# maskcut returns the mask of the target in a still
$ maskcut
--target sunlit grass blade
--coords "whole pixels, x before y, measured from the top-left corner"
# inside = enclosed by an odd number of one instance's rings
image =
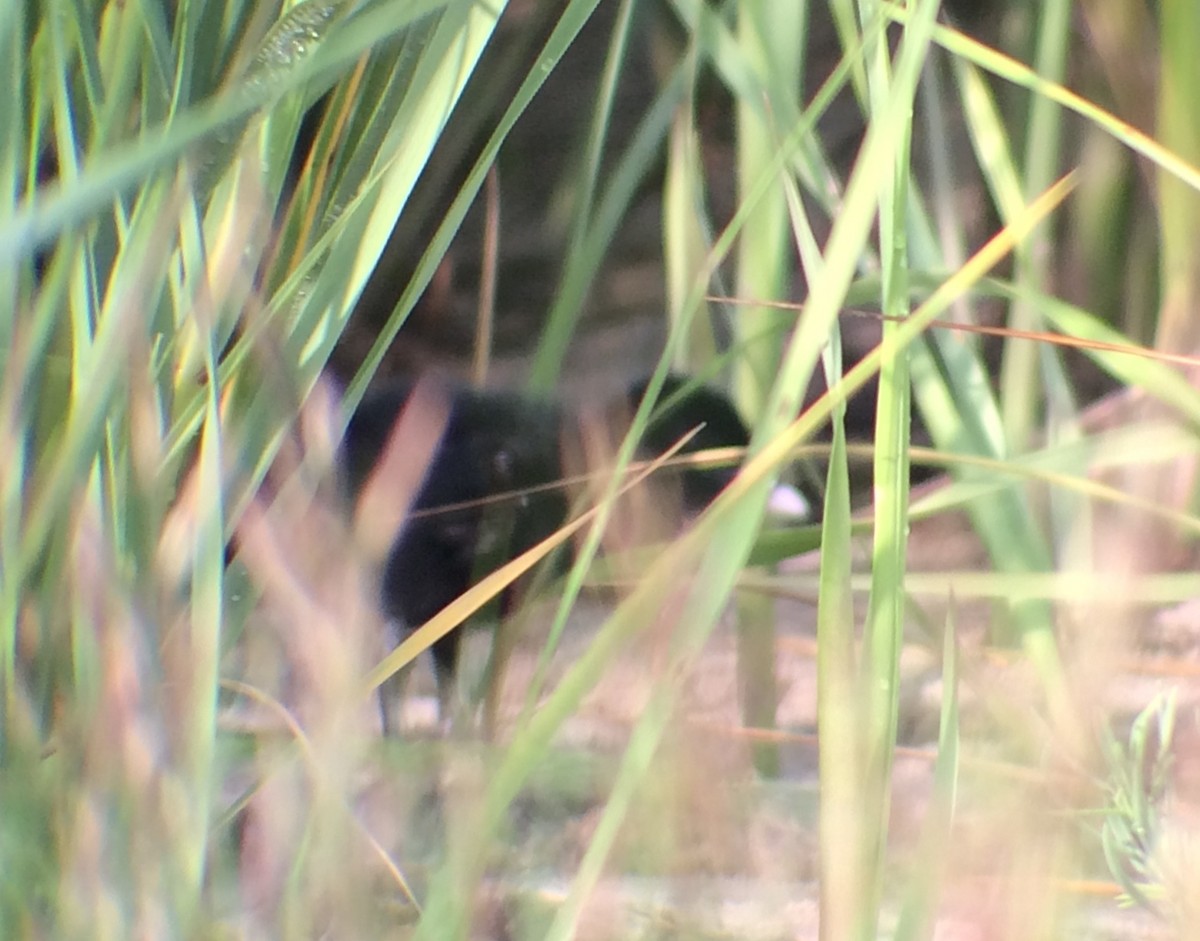
[[[166,126],[144,133],[134,142],[121,143],[92,157],[77,180],[73,174],[63,177],[70,182],[25,203],[13,217],[0,226],[0,263],[22,257],[50,238],[78,224],[107,204],[114,195],[125,192],[153,173],[167,168],[191,147],[200,145],[220,130],[236,124],[279,95],[318,76],[349,65],[374,44],[427,13],[444,7],[451,0],[424,0],[419,4],[390,0],[347,23],[311,57],[290,70],[285,78],[274,77],[249,88],[241,86],[173,118]],[[59,147],[60,156],[77,153],[81,149]]]
[[[354,409],[397,333],[429,282],[482,185],[503,141],[594,10],[597,0],[571,0],[556,22],[554,30],[537,57],[537,67],[530,70],[497,123],[495,129],[484,146],[414,269],[411,280],[399,298],[346,392],[347,408]]]
[[[762,416],[784,345],[783,313],[768,304],[790,294],[795,250],[789,218],[796,202],[770,199],[757,201],[747,216],[736,247],[737,295],[761,300],[761,305],[740,307],[730,330],[741,351],[734,365],[733,390],[745,415]],[[806,58],[795,51],[805,47],[808,10],[799,4],[783,15],[781,10],[755,6],[740,6],[736,24],[739,51],[771,105],[764,111],[761,100],[738,97],[735,115],[737,126],[737,179],[740,197],[748,199],[759,180],[776,171],[781,181],[786,174],[779,161],[781,143],[775,115],[799,113],[797,93]],[[738,662],[744,685],[743,718],[747,727],[774,728],[777,697],[774,612],[768,599],[743,598],[739,599]],[[777,776],[780,765],[778,751],[765,742],[756,748],[756,766],[762,775]],[[799,404],[794,398],[789,404],[795,409]]]
[[[1194,178],[1186,178],[1164,165],[1158,176],[1162,241],[1161,272],[1162,304],[1156,337],[1157,345],[1167,349],[1194,349],[1200,338],[1195,319],[1196,298],[1200,295],[1200,268],[1195,259],[1195,247],[1200,237],[1200,187]],[[1200,9],[1185,0],[1166,0],[1161,7],[1160,31],[1162,54],[1156,129],[1165,149],[1194,168],[1200,166],[1200,139],[1193,98],[1188,91],[1200,78],[1200,60],[1190,39],[1200,27]]]
[[[209,394],[199,454],[194,506],[195,554],[192,576],[191,619],[185,630],[191,686],[181,697],[184,715],[180,730],[185,758],[181,767],[193,793],[188,803],[191,813],[187,836],[182,845],[184,890],[195,895],[193,904],[199,906],[209,848],[212,806],[211,797],[216,780],[214,762],[219,658],[222,640],[222,609],[225,545],[223,493],[222,435],[215,389],[216,376],[215,351],[210,349],[208,359]]]
[[[860,917],[869,922],[869,912],[878,911],[882,899],[887,825],[890,814],[890,785],[899,709],[899,661],[907,609],[904,582],[907,567],[909,452],[911,397],[908,350],[890,348],[893,340],[909,310],[909,255],[906,220],[911,162],[912,120],[896,129],[897,140],[879,202],[884,323],[880,345],[882,353],[875,418],[873,477],[875,524],[871,566],[872,586],[863,639],[863,683],[865,689],[863,775],[864,816],[862,852],[866,855],[862,886],[867,898]],[[888,106],[893,81],[916,88],[919,71],[893,75],[882,34],[867,50],[868,99],[872,116]],[[859,2],[860,17],[867,22],[876,14],[874,3]],[[918,60],[899,58],[897,69],[919,70]]]
[[[932,796],[923,826],[919,856],[914,869],[913,883],[906,894],[895,932],[896,941],[912,941],[933,937],[937,913],[949,862],[953,829],[956,813],[960,769],[959,646],[952,604],[944,625],[941,664],[942,696],[941,700],[936,758],[933,777]]]
[[[1081,96],[1058,84],[1040,77],[1029,67],[978,41],[948,27],[940,26],[934,32],[934,41],[953,54],[961,56],[993,74],[1039,95],[1043,96],[1093,122],[1111,136],[1145,157],[1194,190],[1200,190],[1200,167],[1092,101]],[[910,14],[894,3],[885,3],[884,8],[888,15],[903,23]]]
[[[1063,389],[1067,384],[1056,351],[1028,344],[1006,344],[1000,370],[1000,402],[1008,446],[1017,453],[1027,447],[1037,420],[1043,394],[1054,430],[1062,427]],[[1062,121],[1058,106],[1047,96],[1035,95],[1030,101],[1021,179],[1023,199],[1043,190],[1058,174],[1061,161]],[[1071,5],[1063,0],[1049,0],[1040,6],[1035,69],[1041,79],[1061,84],[1065,71]],[[1053,262],[1053,246],[1049,229],[1042,226],[1016,249],[1014,278],[1029,286],[1046,284]],[[1037,327],[1036,311],[1018,302],[1010,310],[1009,325],[1017,330]],[[1002,221],[1012,201],[1000,202]]]
[[[822,796],[818,829],[820,844],[821,923],[826,937],[852,936],[870,913],[870,880],[863,877],[871,868],[865,850],[874,837],[867,829],[863,806],[867,799],[864,759],[865,712],[862,701],[861,659],[858,652],[856,621],[850,586],[852,556],[849,475],[845,452],[844,401],[837,395],[833,410],[832,441],[822,524],[817,627],[818,653],[818,725],[820,746],[819,777]],[[835,333],[826,354],[827,373],[832,389],[839,390],[842,367],[839,342]]]

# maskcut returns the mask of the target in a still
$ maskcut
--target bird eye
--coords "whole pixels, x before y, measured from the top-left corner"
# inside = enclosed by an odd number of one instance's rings
[[[507,481],[511,476],[513,469],[514,459],[512,453],[507,449],[500,449],[495,454],[493,458],[493,472],[498,479]]]

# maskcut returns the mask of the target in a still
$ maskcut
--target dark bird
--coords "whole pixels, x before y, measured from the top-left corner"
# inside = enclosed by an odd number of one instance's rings
[[[397,644],[483,577],[556,532],[566,522],[571,497],[562,481],[584,448],[584,419],[579,415],[511,393],[474,390],[428,376],[416,382],[400,381],[367,396],[351,418],[344,441],[344,460],[359,527],[377,531],[369,538],[381,562],[380,583],[381,605]],[[748,445],[749,433],[731,402],[724,395],[684,377],[668,375],[639,446],[639,459],[658,457],[689,435],[681,453]],[[734,466],[683,467],[653,475],[653,500],[672,500],[685,517],[700,513],[737,474]],[[446,719],[456,673],[460,639],[456,629],[432,645],[442,720]],[[632,384],[625,397],[605,410],[611,426],[622,434],[647,391],[647,379]],[[498,617],[505,618],[516,605],[514,585],[500,597]],[[386,732],[391,692],[380,690]],[[559,551],[555,567],[566,569],[568,551]],[[797,493],[790,509],[794,514],[806,508]],[[420,476],[405,483],[403,474]]]

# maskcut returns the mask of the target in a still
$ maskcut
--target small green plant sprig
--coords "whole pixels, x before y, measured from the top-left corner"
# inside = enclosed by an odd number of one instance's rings
[[[1110,733],[1107,737],[1109,806],[1101,832],[1103,852],[1111,873],[1123,890],[1118,902],[1124,905],[1138,905],[1159,913],[1166,894],[1157,850],[1161,833],[1161,808],[1168,794],[1173,758],[1172,748],[1177,708],[1177,690],[1173,689],[1157,696],[1140,712],[1132,724],[1126,744]]]

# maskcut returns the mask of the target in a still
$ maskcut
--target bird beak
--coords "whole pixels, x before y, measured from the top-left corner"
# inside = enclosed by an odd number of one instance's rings
[[[773,488],[767,502],[767,511],[770,515],[783,522],[794,523],[804,522],[810,519],[812,510],[810,503],[800,491],[791,485],[779,484]]]

